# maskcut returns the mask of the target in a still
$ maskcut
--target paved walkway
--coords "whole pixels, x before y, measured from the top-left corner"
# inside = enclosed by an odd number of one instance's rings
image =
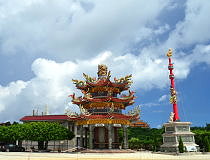
[[[137,152],[130,149],[86,149],[80,152],[83,153],[134,153]]]
[[[155,154],[150,152],[146,152],[126,153],[40,153],[20,152],[0,152],[0,160],[210,160],[210,154],[206,154],[186,155],[177,156],[161,154]]]

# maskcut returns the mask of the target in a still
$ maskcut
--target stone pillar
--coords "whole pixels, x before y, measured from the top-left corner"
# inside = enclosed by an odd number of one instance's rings
[[[77,147],[78,146],[77,141],[77,133],[78,135],[77,130],[77,126],[78,125],[74,124],[74,134],[75,136],[73,140],[74,142],[74,146]]]
[[[125,125],[123,125],[123,147],[124,149],[128,149],[128,139],[127,130],[127,126]]]
[[[80,129],[80,147],[83,147],[83,126],[81,124]]]
[[[89,148],[92,149],[93,149],[93,126],[91,125],[89,125]]]
[[[87,130],[89,128],[85,128],[85,142],[84,140],[85,144],[85,148],[87,148],[87,133],[88,135]]]
[[[112,140],[113,142],[112,137],[112,125],[110,123],[108,126],[108,137],[109,147],[108,145],[109,149],[112,149]]]

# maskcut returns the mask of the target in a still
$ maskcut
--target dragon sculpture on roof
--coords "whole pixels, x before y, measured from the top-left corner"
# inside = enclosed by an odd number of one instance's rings
[[[124,77],[117,79],[118,78],[114,78],[114,81],[117,83],[126,83],[131,84],[132,83],[131,79],[132,75],[131,73],[130,75],[128,75]]]

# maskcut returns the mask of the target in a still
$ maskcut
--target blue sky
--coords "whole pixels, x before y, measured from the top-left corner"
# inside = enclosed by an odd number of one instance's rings
[[[132,73],[134,82],[131,89],[135,91],[137,97],[135,105],[142,105],[141,119],[149,123],[151,127],[159,127],[168,120],[172,107],[169,103],[169,84],[166,53],[169,47],[174,49],[173,59],[175,68],[176,84],[178,95],[178,102],[180,118],[184,121],[191,121],[194,126],[203,126],[210,121],[209,110],[210,102],[208,93],[209,89],[210,67],[210,23],[208,19],[210,4],[209,0],[188,0],[184,1],[166,0],[150,0],[144,1],[132,0],[113,1],[105,0],[98,1],[88,0],[49,0],[0,0],[0,71],[1,75],[0,82],[0,122],[17,120],[26,115],[31,115],[33,109],[38,109],[41,114],[47,104],[51,114],[63,114],[66,107],[77,109],[74,105],[67,103],[71,100],[66,97],[73,92],[82,95],[75,88],[71,81],[72,78],[82,79],[82,72],[96,77],[97,67],[99,63],[107,64],[112,73],[112,78],[119,77]]]

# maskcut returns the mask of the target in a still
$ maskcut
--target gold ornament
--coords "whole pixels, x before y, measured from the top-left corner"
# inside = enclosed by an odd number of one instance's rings
[[[172,52],[173,52],[171,48],[170,48],[167,53],[167,56],[170,57],[172,56]]]

